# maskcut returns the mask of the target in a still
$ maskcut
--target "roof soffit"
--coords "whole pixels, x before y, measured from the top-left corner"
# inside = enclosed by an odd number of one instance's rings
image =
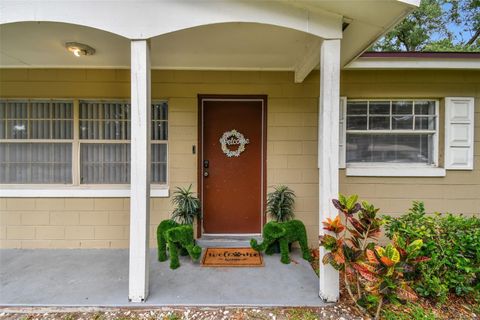
[[[59,0],[47,1],[19,1],[5,0],[0,3],[0,24],[28,21],[43,21],[68,23],[86,26],[110,32],[131,39],[146,39],[173,32],[198,26],[221,23],[238,22],[258,23],[267,24],[288,28],[308,33],[322,38],[333,39],[341,38],[342,34],[341,29],[342,15],[317,10],[312,12],[306,8],[292,6],[282,1],[256,1],[252,0],[234,1],[202,1],[200,6],[198,1],[189,0],[139,1],[120,1],[121,5],[112,6],[112,1],[63,1]]]

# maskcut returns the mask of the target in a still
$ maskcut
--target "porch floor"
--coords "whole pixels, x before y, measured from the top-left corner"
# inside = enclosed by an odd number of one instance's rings
[[[150,277],[150,292],[147,302],[142,304],[128,302],[128,250],[113,249],[97,250],[49,250],[45,249],[33,250],[19,250],[5,249],[0,251],[0,306],[7,306],[142,306],[216,306],[220,305],[265,306],[320,306],[325,305],[318,296],[319,285],[317,277],[308,263],[301,258],[298,251],[291,252],[291,257],[295,262],[285,265],[281,263],[279,255],[269,256],[264,255],[265,266],[253,268],[214,268],[202,267],[199,262],[193,263],[186,257],[181,257],[179,270],[170,270],[168,261],[161,263],[157,261],[156,249],[151,251]]]

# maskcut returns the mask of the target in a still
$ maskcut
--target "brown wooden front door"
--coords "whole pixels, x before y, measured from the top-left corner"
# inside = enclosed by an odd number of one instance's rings
[[[263,221],[264,204],[265,152],[265,131],[266,97],[238,96],[221,97],[217,96],[199,96],[200,130],[199,178],[203,217],[202,225],[204,234],[260,234]]]

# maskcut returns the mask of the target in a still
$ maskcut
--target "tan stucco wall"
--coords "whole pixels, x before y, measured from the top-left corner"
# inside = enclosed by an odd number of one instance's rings
[[[293,74],[289,72],[212,72],[190,71],[152,71],[152,99],[168,98],[169,102],[169,178],[171,190],[178,185],[196,184],[196,155],[192,155],[192,145],[197,145],[197,94],[268,94],[268,145],[267,166],[268,186],[280,183],[289,184],[297,195],[297,217],[305,222],[312,246],[318,234],[318,176],[316,168],[318,76],[313,76],[302,85],[293,83]],[[43,247],[96,248],[128,246],[129,200],[121,198],[48,199],[44,198],[9,198],[0,200],[0,246],[19,248]],[[129,70],[7,70],[0,70],[0,97],[52,98],[129,98]],[[151,246],[155,245],[155,227],[162,220],[168,218],[171,211],[170,198],[153,198],[151,202]]]
[[[152,71],[152,99],[169,99],[169,181],[171,190],[178,185],[196,184],[196,155],[192,155],[192,145],[197,145],[197,94],[268,94],[268,126],[267,185],[288,184],[297,193],[296,216],[305,222],[311,246],[317,245],[318,225],[317,124],[318,72],[309,76],[303,84],[293,84],[293,72],[248,72]],[[343,169],[340,173],[340,189],[342,193],[356,193],[380,207],[384,213],[403,213],[414,199],[424,200],[429,210],[448,211],[478,215],[480,207],[480,72],[460,71],[349,71],[342,73],[341,94],[353,98],[400,98],[404,97],[437,98],[448,96],[476,96],[475,133],[475,171],[448,171],[446,178],[380,178],[346,177]],[[0,198],[0,247],[21,248],[79,248],[120,248],[128,246],[129,200],[125,198],[28,198]],[[129,70],[70,70],[2,69],[0,73],[0,97],[51,98],[129,98]],[[155,227],[162,220],[167,218],[171,210],[170,198],[153,198],[151,202],[151,245],[155,246]],[[440,149],[442,157],[443,138],[440,138]],[[441,115],[443,111],[443,103],[441,99]]]

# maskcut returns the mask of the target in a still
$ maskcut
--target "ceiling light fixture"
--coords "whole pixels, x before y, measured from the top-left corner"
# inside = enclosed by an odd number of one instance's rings
[[[68,42],[64,44],[68,51],[72,52],[76,57],[92,55],[95,53],[95,49],[87,45],[81,43],[73,42]]]

